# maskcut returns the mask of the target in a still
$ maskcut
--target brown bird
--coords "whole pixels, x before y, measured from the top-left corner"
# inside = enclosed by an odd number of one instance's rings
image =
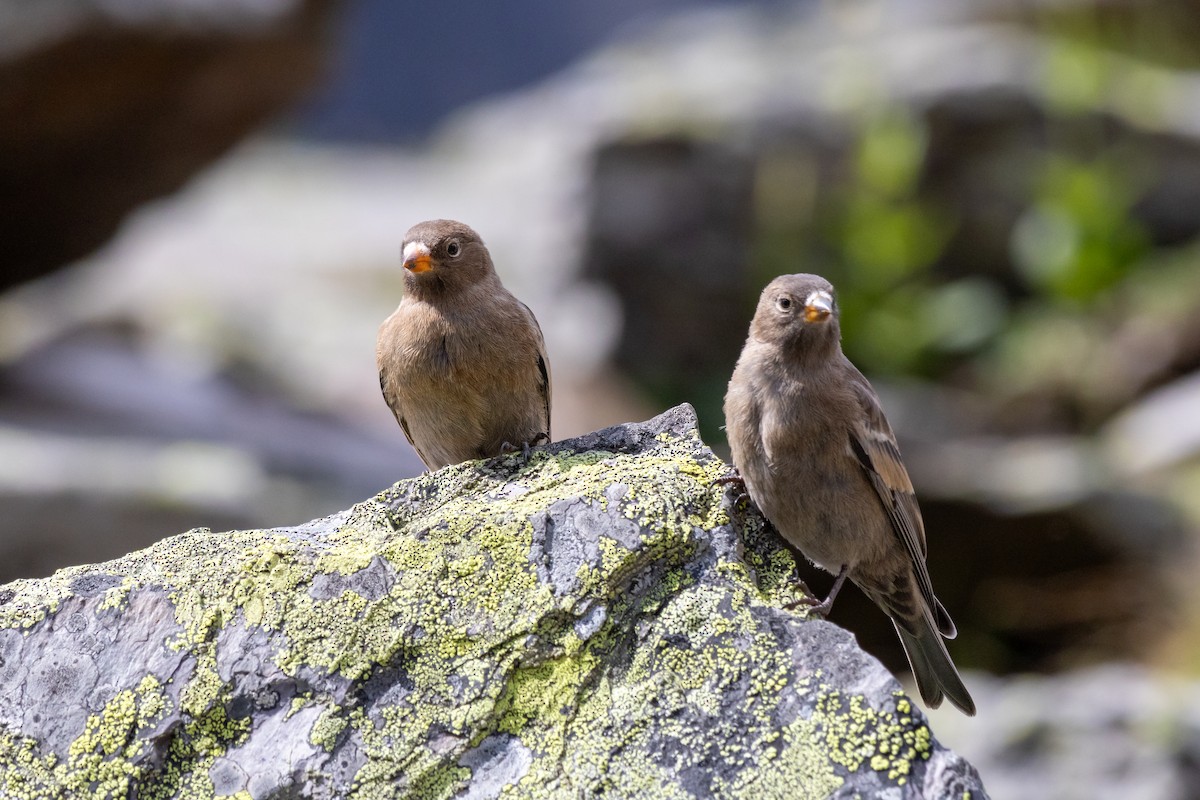
[[[937,708],[945,697],[970,716],[976,708],[942,641],[957,635],[955,625],[933,592],[926,564],[926,540],[921,513],[893,434],[871,385],[841,351],[838,312],[832,285],[819,275],[799,274],[777,277],[763,291],[743,350],[728,387],[724,409],[733,460],[751,498],[784,537],[816,565],[838,576],[828,597],[814,609],[826,614],[847,576],[892,619],[907,656],[921,696],[930,707]]]
[[[431,220],[414,225],[407,233],[402,244],[405,293],[396,311],[380,326],[377,343],[377,362],[383,395],[416,452],[429,469],[523,449],[550,439],[550,367],[541,330],[531,310],[505,289],[495,271],[488,250],[477,233],[465,224],[449,220]]]

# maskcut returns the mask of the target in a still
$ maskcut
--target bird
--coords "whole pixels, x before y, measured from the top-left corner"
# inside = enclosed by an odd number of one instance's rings
[[[484,241],[472,228],[456,220],[436,219],[415,224],[405,235],[402,246],[405,291],[398,307],[379,327],[376,357],[382,394],[411,445],[430,472],[448,465],[522,450],[528,462],[530,446],[550,441],[551,372],[542,331],[532,311],[502,285]]]
[[[958,635],[953,621],[934,593],[926,563],[927,549],[922,516],[892,429],[869,382],[842,352],[838,308],[833,285],[820,275],[793,274],[776,277],[764,288],[724,400],[725,425],[735,471],[751,499],[784,539],[814,564],[838,577],[824,601],[807,600],[817,613],[827,613],[847,577],[893,621],[924,703],[935,709],[945,698],[969,716],[976,707],[943,642]]]

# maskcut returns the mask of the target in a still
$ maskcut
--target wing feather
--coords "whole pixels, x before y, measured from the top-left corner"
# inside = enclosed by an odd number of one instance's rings
[[[419,458],[428,466],[429,462],[425,455],[417,445],[414,439],[398,399],[395,394],[389,391],[389,384],[387,371],[380,366],[379,375],[381,390],[385,400],[401,427],[409,443],[417,453]]]
[[[879,498],[894,531],[910,556],[919,589],[931,612],[935,614],[939,604],[934,595],[926,563],[927,551],[923,522],[911,480],[904,465],[893,433],[874,392],[861,376],[856,376],[853,387],[862,411],[851,431],[850,446],[866,472]]]
[[[553,441],[551,435],[551,413],[552,395],[550,366],[543,334],[535,316],[530,308],[522,302],[518,301],[527,316],[535,335],[537,350],[537,365],[540,377],[539,391],[543,402],[546,440],[548,444]]]

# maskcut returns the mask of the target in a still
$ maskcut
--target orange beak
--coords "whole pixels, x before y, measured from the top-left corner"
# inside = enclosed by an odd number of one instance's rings
[[[833,297],[826,291],[815,291],[808,296],[805,302],[804,317],[806,321],[811,323],[826,320],[833,312]]]
[[[429,271],[432,267],[430,251],[427,246],[419,242],[411,242],[405,246],[403,253],[403,267],[413,273],[418,274]]]

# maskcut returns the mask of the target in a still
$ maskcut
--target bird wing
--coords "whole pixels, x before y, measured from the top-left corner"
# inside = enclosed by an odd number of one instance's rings
[[[911,559],[920,591],[933,614],[939,606],[934,594],[926,563],[927,548],[923,522],[911,480],[904,465],[893,433],[874,392],[861,375],[855,375],[851,382],[862,413],[857,416],[850,433],[850,447],[866,472],[880,499],[894,531],[903,544]]]
[[[389,389],[388,375],[386,369],[380,366],[379,375],[381,390],[386,401],[400,425],[408,441],[417,453],[419,458],[428,466],[428,461],[415,442],[408,424],[405,418],[398,398]]]
[[[546,444],[552,443],[550,429],[552,391],[550,366],[543,334],[535,316],[530,308],[522,302],[518,301],[526,314],[536,335],[537,355],[537,362],[540,378],[539,390],[544,406]]]

